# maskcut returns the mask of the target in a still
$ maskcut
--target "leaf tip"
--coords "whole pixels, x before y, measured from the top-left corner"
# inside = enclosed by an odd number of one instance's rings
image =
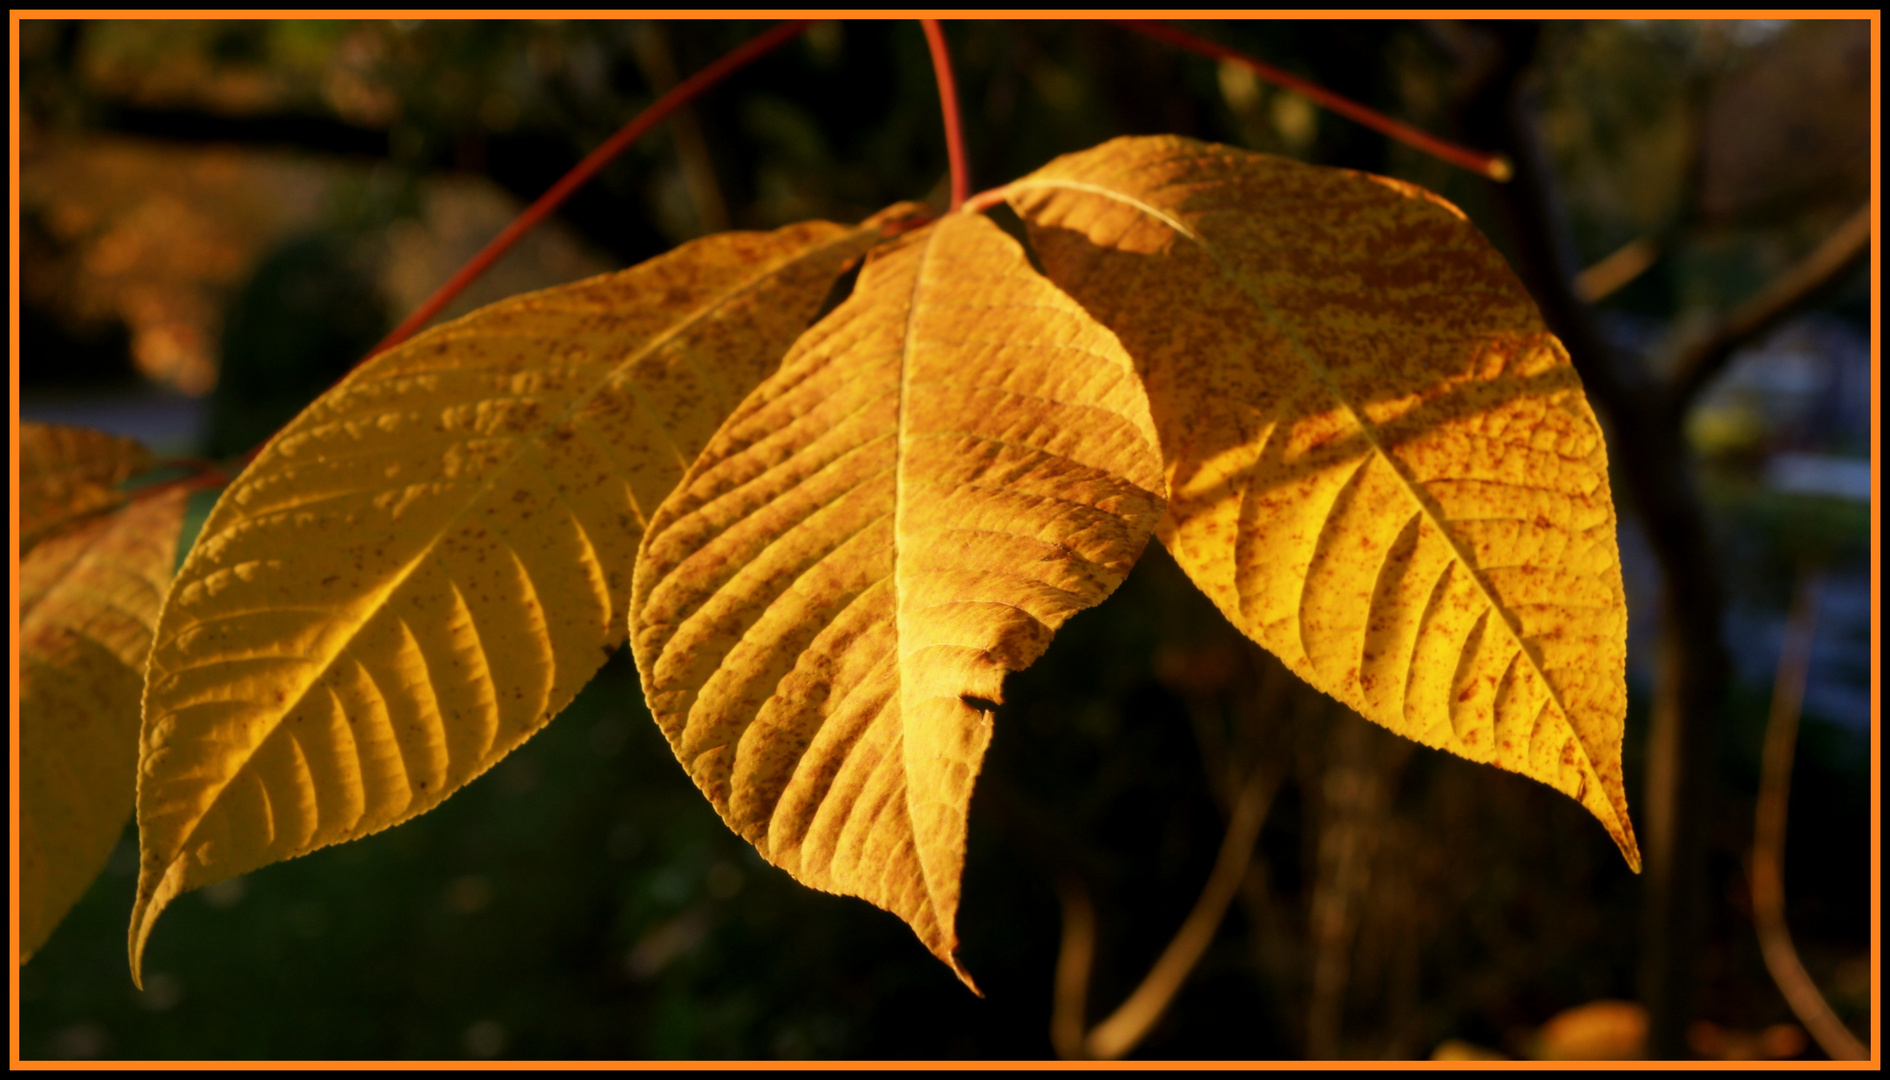
[[[971,975],[959,961],[955,954],[946,954],[940,958],[944,959],[964,986],[980,999],[985,997],[981,990],[976,984]]]
[[[181,857],[172,861],[155,883],[151,883],[154,876],[148,869],[141,873],[137,897],[131,917],[128,938],[128,947],[130,971],[134,986],[142,990],[142,956],[151,930],[160,914],[182,890],[185,862]]]
[[[1625,798],[1619,791],[1618,789],[1606,794],[1591,792],[1581,802],[1602,825],[1616,845],[1631,871],[1637,874],[1642,873],[1642,859],[1631,819],[1628,815]]]
[[[1623,855],[1631,871],[1637,875],[1641,873],[1643,868],[1641,854],[1631,825],[1624,821],[1622,834],[1615,836],[1617,844]]]

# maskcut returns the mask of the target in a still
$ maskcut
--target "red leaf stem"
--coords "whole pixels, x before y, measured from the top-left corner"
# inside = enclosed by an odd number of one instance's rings
[[[671,89],[587,156],[525,210],[431,296],[369,352],[368,358],[396,346],[421,329],[519,240],[619,154],[678,109],[741,68],[785,43],[812,23],[812,19],[786,21],[757,36]]]
[[[1158,22],[1120,19],[1107,20],[1152,38],[1210,58],[1236,63],[1264,80],[1294,92],[1330,110],[1432,156],[1500,182],[1508,180],[1514,170],[1505,156],[1482,153],[1442,140],[1303,79],[1225,47]]]
[[[970,191],[969,167],[962,134],[955,83],[948,50],[941,25],[937,19],[921,19],[937,79],[950,166],[951,186],[950,210],[957,210],[965,201]]]
[[[145,485],[128,493],[128,502],[137,503],[161,493],[182,487],[192,491],[226,485],[231,481],[233,474],[217,463],[192,459],[189,466],[195,470],[187,475]],[[245,464],[254,455],[253,451],[243,459]],[[158,467],[168,467],[170,463],[161,461]]]

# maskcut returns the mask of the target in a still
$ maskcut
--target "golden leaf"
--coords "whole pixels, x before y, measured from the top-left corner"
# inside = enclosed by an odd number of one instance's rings
[[[1115,589],[1140,553],[1164,504],[1154,429],[1130,363],[1113,336],[1030,268],[1020,247],[982,216],[956,215],[874,251],[849,299],[807,333],[781,365],[732,415],[652,520],[637,562],[631,638],[650,707],[681,762],[732,828],[806,885],[863,898],[906,919],[926,947],[971,983],[953,954],[967,809],[1005,674],[1034,662],[1060,624]]]
[[[134,975],[155,917],[179,892],[399,823],[427,810],[483,772],[564,708],[622,639],[629,580],[644,522],[742,395],[769,373],[816,314],[842,272],[912,207],[898,206],[859,228],[814,221],[773,232],[714,235],[625,271],[496,303],[367,362],[278,433],[211,512],[163,611],[151,660],[140,759],[141,877],[129,935]]]
[[[1158,535],[1232,622],[1315,686],[1407,738],[1534,777],[1576,798],[1601,821],[1635,869],[1640,865],[1621,780],[1626,614],[1603,437],[1567,356],[1506,264],[1455,207],[1407,183],[1168,137],[1120,139],[1058,160],[1007,189],[1051,278],[1118,334],[1143,375],[1160,438],[1172,502]]]
[[[151,467],[152,455],[136,441],[87,428],[22,421],[19,426],[19,543],[22,556],[58,526],[77,517],[113,506],[123,498],[114,485]]]
[[[21,961],[37,950],[102,869],[131,814],[135,793],[140,698],[153,627],[174,566],[187,492],[173,487],[49,536],[22,559],[20,566],[19,707],[19,909]]]

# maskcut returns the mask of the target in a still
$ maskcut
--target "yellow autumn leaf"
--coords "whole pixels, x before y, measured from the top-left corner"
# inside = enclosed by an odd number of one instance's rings
[[[645,521],[719,425],[812,321],[843,271],[915,207],[900,205],[857,228],[813,221],[772,232],[713,235],[625,271],[496,303],[368,361],[279,432],[218,502],[182,569],[160,619],[148,680],[139,773],[140,879],[129,940],[134,978],[154,918],[179,892],[385,828],[422,813],[487,769],[563,709],[622,640],[630,577]]]
[[[968,805],[1006,673],[1030,665],[1069,615],[1102,601],[1129,572],[1163,507],[1160,464],[1146,401],[1116,338],[1030,268],[1021,247],[982,216],[956,215],[874,251],[849,299],[813,328],[720,430],[652,521],[638,558],[630,635],[648,703],[681,762],[731,827],[804,884],[868,900],[905,918],[929,950],[971,983],[953,954]]]
[[[114,485],[151,467],[153,457],[137,441],[88,428],[23,421],[19,424],[19,543],[22,556],[58,526],[77,517],[113,506],[123,498]]]
[[[174,567],[187,492],[173,487],[49,536],[21,560],[19,656],[19,913],[21,961],[30,958],[101,871],[132,812],[135,792],[140,698],[153,627]]]
[[[1640,867],[1621,776],[1626,614],[1603,437],[1567,356],[1504,261],[1454,206],[1407,183],[1170,137],[1124,138],[1055,161],[1007,189],[1051,278],[1119,336],[1143,375],[1160,437],[1171,502],[1159,534],[1180,564],[1234,623],[1308,681],[1381,725],[1417,741],[1534,777],[1574,797],[1601,821],[1633,867]]]

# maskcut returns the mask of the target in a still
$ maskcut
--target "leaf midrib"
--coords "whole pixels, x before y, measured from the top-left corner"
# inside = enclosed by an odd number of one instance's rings
[[[941,222],[929,228],[917,253],[900,349],[899,402],[895,426],[894,495],[895,500],[892,551],[894,610],[894,656],[900,687],[898,700],[901,747],[901,762],[907,823],[934,920],[944,927],[943,906],[924,854],[916,842],[917,817],[914,812],[911,772],[907,764],[910,747],[906,731],[905,690],[907,684],[904,647],[906,614],[903,585],[901,541],[904,534],[906,499],[906,456],[908,428],[908,414],[912,385],[912,357],[920,298],[933,248],[945,224]]]

